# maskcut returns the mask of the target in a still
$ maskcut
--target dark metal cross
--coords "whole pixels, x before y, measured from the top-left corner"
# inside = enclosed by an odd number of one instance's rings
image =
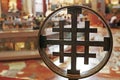
[[[110,38],[106,38],[105,36],[104,41],[90,41],[89,38],[89,34],[92,33],[97,33],[97,29],[95,28],[90,28],[89,25],[90,27],[90,23],[89,21],[85,21],[85,28],[77,28],[77,18],[78,14],[81,14],[82,10],[82,8],[76,8],[72,7],[67,9],[68,10],[68,14],[71,14],[71,24],[72,28],[64,28],[65,22],[66,21],[59,21],[59,28],[53,28],[53,32],[59,32],[59,40],[47,40],[45,41],[46,45],[49,44],[56,45],[60,45],[60,51],[58,52],[53,52],[53,55],[56,56],[60,56],[60,62],[63,63],[64,61],[64,57],[71,57],[71,69],[67,71],[69,75],[70,74],[80,74],[80,71],[76,69],[76,61],[77,57],[84,57],[84,64],[89,64],[89,58],[96,58],[96,54],[94,53],[89,53],[89,46],[102,46],[106,52],[107,51],[109,50],[109,46],[105,46],[108,45],[109,39]],[[77,41],[77,33],[80,32],[84,33],[85,39],[84,41]],[[64,32],[71,32],[71,41],[68,41],[64,40]],[[84,46],[84,53],[78,54],[76,50],[76,46]],[[71,53],[65,53],[64,50],[64,45],[71,45]],[[72,80],[78,80],[76,79],[69,79]]]

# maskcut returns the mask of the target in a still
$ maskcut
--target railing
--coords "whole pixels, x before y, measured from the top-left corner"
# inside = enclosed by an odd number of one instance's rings
[[[36,58],[40,57],[38,52],[37,51],[37,40],[38,30],[16,30],[14,31],[1,31],[0,34],[0,61],[5,60],[16,60],[25,59]]]

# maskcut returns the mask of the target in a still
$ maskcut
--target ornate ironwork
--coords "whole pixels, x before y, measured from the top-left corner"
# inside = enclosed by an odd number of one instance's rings
[[[100,70],[107,62],[110,56],[112,49],[112,43],[113,43],[112,39],[112,35],[110,30],[109,27],[105,21],[101,16],[91,9],[86,7],[80,6],[68,6],[59,9],[52,13],[48,18],[52,16],[52,14],[53,14],[58,11],[62,9],[67,8],[68,15],[69,14],[71,14],[71,28],[64,28],[65,22],[64,20],[60,20],[59,23],[59,28],[53,28],[53,32],[59,32],[59,40],[47,40],[46,36],[43,36],[42,33],[43,27],[47,19],[46,19],[41,28],[39,34],[39,51],[44,61],[51,70],[60,75],[64,77],[70,78],[68,79],[71,80],[79,80],[77,79],[87,77],[91,75],[92,75]],[[81,13],[83,8],[84,8],[91,11],[98,16],[103,20],[103,22],[107,28],[108,32],[109,30],[109,36],[111,37],[104,37],[104,41],[90,41],[89,38],[90,33],[97,33],[97,28],[90,28],[90,21],[85,21],[85,28],[77,28],[77,18],[78,14],[83,14]],[[89,46],[96,46],[94,47],[100,46],[104,48],[104,51],[108,51],[108,53],[105,57],[101,62],[99,65],[85,73],[80,73],[80,70],[77,70],[76,67],[76,61],[77,57],[84,57],[84,64],[89,64],[89,58],[96,58],[96,53],[89,53]],[[51,62],[45,53],[44,48],[46,48],[48,44],[55,45],[59,45],[60,47],[60,52],[53,52],[53,56],[59,56],[60,58],[60,63],[64,63],[64,57],[71,57],[71,69],[66,72],[65,71],[60,69]],[[84,41],[78,41],[77,38],[77,32],[84,33],[85,39]],[[64,32],[71,32],[71,40],[69,41],[64,40]],[[78,54],[76,50],[76,46],[84,46],[84,52],[80,54]],[[65,53],[64,50],[64,45],[71,45],[71,53]]]

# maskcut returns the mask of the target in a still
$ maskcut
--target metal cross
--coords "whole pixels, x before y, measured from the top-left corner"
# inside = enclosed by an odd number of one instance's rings
[[[104,41],[90,41],[89,38],[90,37],[89,34],[92,33],[97,33],[97,28],[90,28],[90,23],[89,21],[85,21],[85,28],[77,28],[77,18],[78,14],[81,14],[82,10],[82,8],[76,8],[72,7],[67,9],[69,15],[70,13],[71,15],[71,22],[72,28],[64,28],[65,22],[66,21],[59,21],[59,28],[53,28],[53,32],[59,32],[59,40],[47,40],[43,41],[46,43],[44,45],[50,44],[55,45],[59,45],[60,47],[60,52],[53,52],[53,55],[56,56],[60,56],[60,62],[63,63],[64,61],[64,57],[71,57],[71,69],[66,71],[68,72],[66,73],[71,74],[80,74],[80,71],[76,69],[76,61],[77,57],[84,57],[84,64],[89,64],[89,58],[96,58],[96,54],[94,53],[89,53],[89,46],[102,46],[106,52],[107,51],[109,50],[109,46],[105,46],[108,45],[109,39],[110,38],[104,37]],[[72,40],[71,38],[71,41],[65,41],[64,38],[64,32],[71,32],[72,35],[71,36]],[[77,41],[77,33],[79,32],[84,33],[85,39],[84,41]],[[76,50],[76,46],[84,46],[84,53],[78,54]],[[64,50],[64,45],[69,45],[73,46],[71,48],[71,53],[65,53]],[[76,79],[68,79],[71,80],[78,80]]]

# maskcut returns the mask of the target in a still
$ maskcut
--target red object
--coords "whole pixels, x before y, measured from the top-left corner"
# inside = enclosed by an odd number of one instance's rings
[[[4,63],[0,63],[0,72],[3,70],[8,70],[9,68],[9,66],[7,65],[2,64]],[[1,80],[1,79],[0,78],[0,80]]]
[[[46,67],[41,65],[38,61],[33,60],[30,60],[25,62],[26,63],[26,67],[21,71],[25,73],[21,74],[17,74],[17,77],[30,77],[31,75],[35,75],[34,79],[41,80],[48,80],[56,76],[55,75],[51,70],[50,70]]]
[[[46,4],[46,0],[43,0],[43,11],[45,15],[47,9]]]
[[[13,78],[1,77],[0,76],[0,80],[23,80],[21,79]]]
[[[99,2],[98,1],[97,8],[101,8],[101,3]]]
[[[18,10],[22,10],[22,1],[21,0],[17,0],[17,8]]]

